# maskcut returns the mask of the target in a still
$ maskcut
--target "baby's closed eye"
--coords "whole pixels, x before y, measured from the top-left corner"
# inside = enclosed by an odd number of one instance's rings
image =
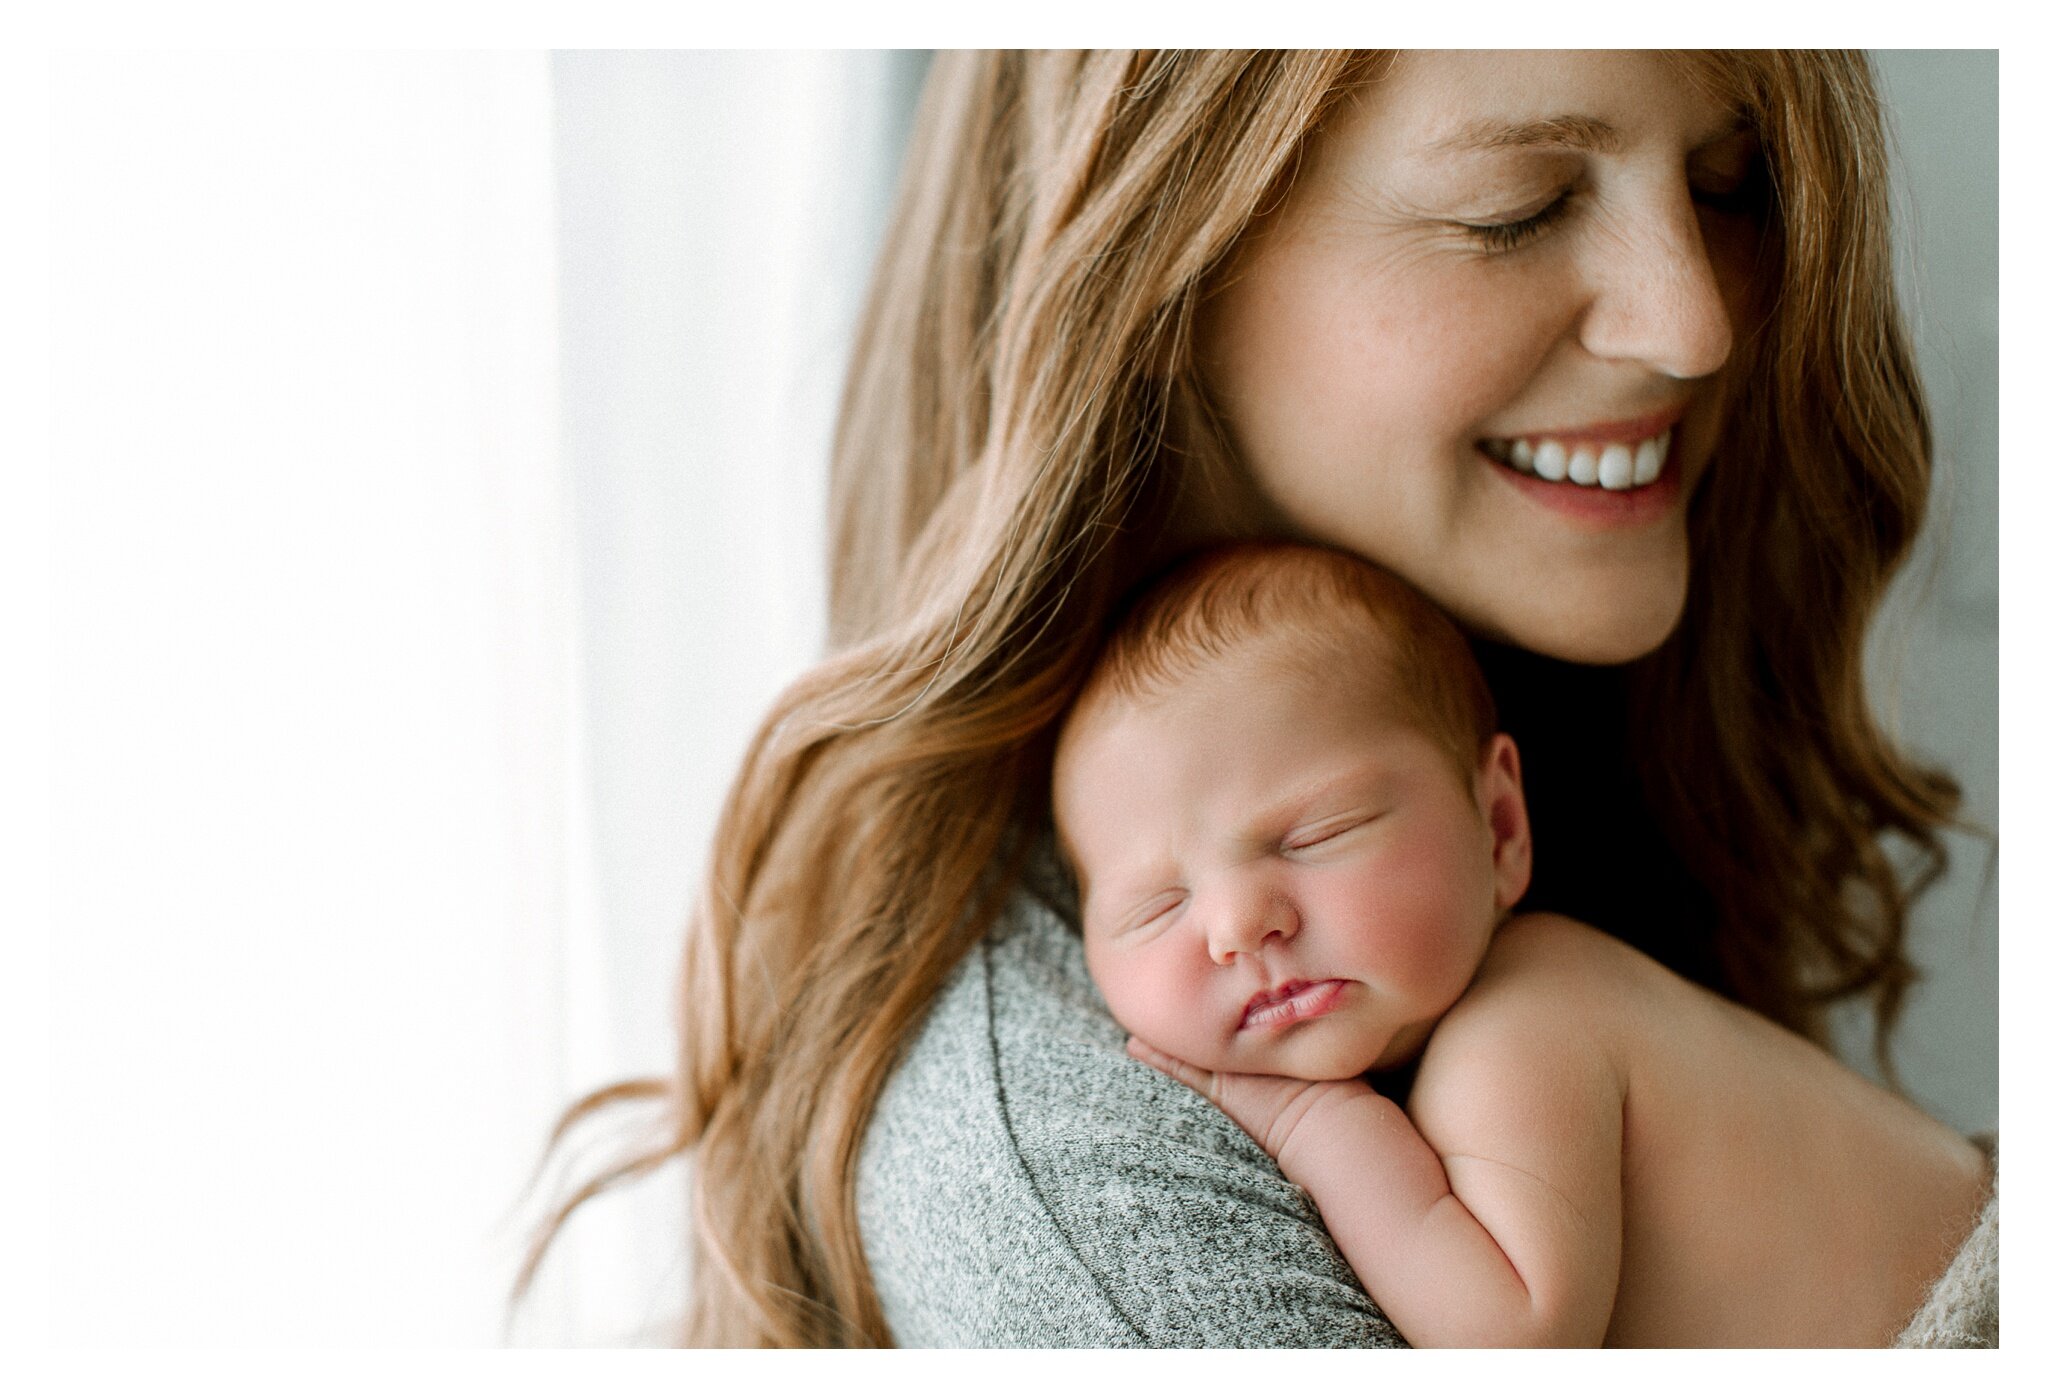
[[[1291,831],[1281,845],[1287,853],[1299,853],[1326,848],[1343,843],[1345,837],[1359,833],[1379,818],[1383,812],[1373,810],[1351,812],[1311,823]]]
[[[1186,901],[1186,890],[1177,888],[1150,896],[1132,906],[1127,914],[1111,922],[1109,936],[1121,939],[1132,939],[1154,934],[1163,929]]]

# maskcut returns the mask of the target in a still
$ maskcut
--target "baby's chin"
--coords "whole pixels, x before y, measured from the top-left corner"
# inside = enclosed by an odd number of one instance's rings
[[[1283,1039],[1253,1045],[1243,1037],[1224,1035],[1222,1041],[1167,1043],[1149,1039],[1161,1050],[1197,1068],[1209,1071],[1284,1077],[1302,1081],[1341,1081],[1405,1067],[1418,1057],[1435,1024],[1402,1026],[1389,1039],[1383,1030],[1361,1032],[1365,1026],[1344,1026],[1331,1021],[1293,1026]]]
[[[1234,1067],[1235,1071],[1288,1077],[1305,1081],[1338,1081],[1404,1069],[1418,1060],[1433,1025],[1411,1032],[1401,1031],[1391,1041],[1380,1039],[1367,1043],[1286,1046],[1295,1050],[1259,1056],[1257,1063]]]
[[[1293,1052],[1284,1051],[1255,1056],[1253,1061],[1234,1067],[1235,1071],[1287,1077],[1305,1081],[1337,1081],[1354,1079],[1386,1067],[1399,1066],[1399,1062],[1388,1059],[1389,1046],[1380,1044],[1366,1045],[1317,1044],[1300,1046]],[[1414,1056],[1412,1049],[1400,1058],[1403,1063]]]

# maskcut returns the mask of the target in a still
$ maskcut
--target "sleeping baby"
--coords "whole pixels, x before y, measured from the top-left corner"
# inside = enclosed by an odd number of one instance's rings
[[[1971,1143],[1786,1030],[1689,982],[1602,932],[1560,916],[1512,914],[1529,881],[1532,852],[1514,740],[1495,730],[1486,684],[1456,627],[1397,579],[1346,554],[1300,545],[1257,544],[1208,552],[1147,593],[1115,634],[1061,731],[1052,780],[1056,826],[1079,891],[1087,965],[1138,1056],[1213,1099],[1313,1198],[1335,1242],[1387,1316],[1414,1345],[1866,1346],[1890,1343],[1971,1229],[1988,1165]],[[1366,1073],[1414,1065],[1406,1110],[1368,1084]]]

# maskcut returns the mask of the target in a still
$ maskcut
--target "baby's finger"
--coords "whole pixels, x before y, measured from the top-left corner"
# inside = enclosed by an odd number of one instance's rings
[[[1183,1061],[1163,1053],[1135,1036],[1129,1036],[1126,1045],[1127,1053],[1165,1073],[1215,1102],[1217,1094],[1217,1073],[1195,1068]]]

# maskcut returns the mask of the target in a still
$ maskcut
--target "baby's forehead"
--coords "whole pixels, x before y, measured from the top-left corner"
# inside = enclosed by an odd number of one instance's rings
[[[1382,658],[1293,644],[1265,645],[1246,643],[1168,672],[1154,672],[1131,684],[1123,678],[1090,684],[1072,710],[1060,733],[1053,766],[1053,813],[1056,824],[1065,825],[1092,801],[1114,793],[1130,776],[1134,761],[1142,771],[1150,758],[1179,766],[1194,748],[1216,740],[1213,720],[1188,721],[1204,709],[1212,716],[1219,704],[1248,717],[1281,706],[1294,713],[1342,711],[1344,720],[1375,729],[1389,716],[1405,727],[1421,727],[1402,687]]]
[[[1379,706],[1399,704],[1408,690],[1393,666],[1386,638],[1377,629],[1361,623],[1323,634],[1277,630],[1211,647],[1200,653],[1103,667],[1086,683],[1061,736],[1110,724],[1170,722],[1175,704],[1192,687],[1225,684],[1246,705],[1279,698]]]

